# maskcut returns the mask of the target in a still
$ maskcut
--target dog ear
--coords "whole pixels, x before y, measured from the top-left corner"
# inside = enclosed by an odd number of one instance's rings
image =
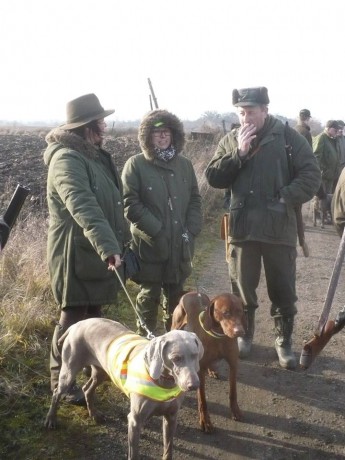
[[[157,380],[163,372],[164,363],[162,355],[165,342],[161,335],[160,337],[155,338],[150,341],[146,349],[144,358],[147,365],[149,374],[152,379]]]
[[[201,341],[198,336],[194,333],[193,333],[195,337],[195,340],[197,344],[199,355],[199,361],[201,360],[204,354],[204,348]]]
[[[214,306],[215,300],[213,299],[210,303],[205,310],[205,314],[203,320],[204,326],[206,330],[210,330],[211,329],[215,326],[214,311]]]

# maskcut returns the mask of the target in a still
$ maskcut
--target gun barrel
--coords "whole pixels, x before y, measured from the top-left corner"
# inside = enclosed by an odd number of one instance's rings
[[[24,203],[26,198],[31,190],[28,187],[18,184],[15,190],[7,209],[3,215],[3,219],[10,229],[12,228]]]

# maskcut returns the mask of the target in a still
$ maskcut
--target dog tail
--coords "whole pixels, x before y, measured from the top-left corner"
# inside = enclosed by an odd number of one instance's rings
[[[65,339],[69,333],[69,329],[68,328],[66,332],[64,332],[64,333],[58,340],[58,346],[61,347]]]

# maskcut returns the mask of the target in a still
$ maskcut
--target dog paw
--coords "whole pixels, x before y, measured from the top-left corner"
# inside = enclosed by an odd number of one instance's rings
[[[210,420],[208,419],[209,420],[200,419],[200,427],[203,432],[207,434],[213,433],[214,429],[212,424]]]
[[[97,410],[93,410],[90,414],[89,412],[90,417],[98,424],[101,424],[106,422],[107,418],[103,413]]]
[[[210,369],[209,367],[208,372],[208,376],[214,379],[219,379],[219,375],[217,371],[213,369]]]
[[[44,422],[44,427],[49,430],[52,430],[56,428],[56,417],[53,417],[47,416]]]
[[[232,418],[236,421],[243,421],[243,416],[241,411],[238,406],[236,407],[232,407],[231,410],[232,414]]]

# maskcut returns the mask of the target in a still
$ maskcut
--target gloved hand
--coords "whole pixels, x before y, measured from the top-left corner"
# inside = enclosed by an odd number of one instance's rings
[[[114,271],[120,267],[122,262],[121,263],[121,258],[119,254],[114,254],[116,255],[109,256],[106,260],[108,264],[108,270],[113,271]]]

